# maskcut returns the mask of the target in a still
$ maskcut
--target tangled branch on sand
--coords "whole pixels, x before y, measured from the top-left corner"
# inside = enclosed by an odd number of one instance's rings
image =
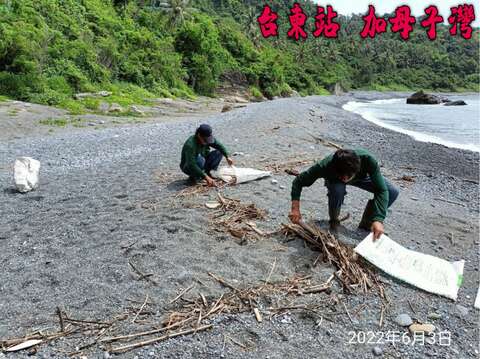
[[[30,333],[22,337],[0,341],[0,347],[3,351],[7,351],[15,350],[15,346],[34,340],[38,342],[29,348],[29,354],[35,354],[37,345],[43,344],[54,341],[61,338],[81,338],[83,345],[77,345],[75,351],[65,354],[69,356],[79,355],[88,349],[98,345],[101,341],[101,337],[114,328],[118,324],[128,318],[128,314],[122,314],[113,318],[112,320],[108,321],[73,319],[65,312],[57,308],[57,314],[59,318],[60,331],[50,332],[41,330]],[[85,344],[85,339],[91,339],[91,342]]]
[[[299,296],[307,294],[325,292],[330,293],[333,276],[325,283],[318,285],[311,284],[311,276],[297,275],[284,281],[275,283],[269,283],[267,281],[263,284],[252,287],[238,288],[213,273],[207,273],[214,279],[232,291],[223,294],[217,299],[209,303],[205,297],[201,295],[170,314],[163,324],[168,327],[180,323],[183,325],[190,323],[200,322],[205,319],[218,315],[223,312],[230,313],[237,313],[250,312],[254,313],[256,317],[260,317],[258,309],[262,302],[265,298],[280,297],[284,299],[289,296]],[[269,314],[274,315],[287,309],[293,309],[281,305],[265,309]],[[296,309],[305,309],[307,306],[303,306]]]
[[[293,159],[288,161],[282,162],[272,163],[268,164],[265,166],[265,170],[272,172],[277,174],[285,171],[285,172],[289,173],[290,170],[290,172],[297,171],[296,168],[299,167],[303,167],[303,166],[312,164],[316,161],[313,159],[307,159],[301,160],[297,159]]]
[[[211,217],[211,225],[215,227],[216,230],[231,234],[231,235],[242,240],[251,239],[258,239],[258,236],[262,237],[271,234],[269,233],[265,233],[259,230],[253,220],[261,219],[262,220],[266,218],[267,213],[265,210],[257,208],[254,204],[244,204],[239,200],[225,197],[218,193],[218,198],[220,205],[219,209],[214,212]]]
[[[173,197],[176,199],[181,199],[191,197],[196,197],[196,196],[208,193],[210,190],[215,189],[221,189],[227,186],[228,184],[220,180],[215,180],[216,187],[209,187],[207,184],[203,183],[198,183],[194,185],[190,186],[187,187],[176,193]]]
[[[365,293],[372,288],[378,291],[382,299],[386,299],[383,286],[379,281],[376,275],[367,263],[355,253],[352,247],[340,242],[330,233],[324,231],[316,225],[301,223],[300,225],[292,224],[283,224],[283,230],[284,234],[297,236],[305,240],[313,249],[321,252],[323,257],[323,261],[335,266],[337,269],[336,278],[341,284],[346,292],[350,292],[359,286]]]
[[[121,353],[179,336],[191,334],[212,328],[211,320],[222,313],[230,313],[234,314],[250,312],[259,320],[263,318],[259,308],[262,303],[273,303],[272,298],[276,298],[274,306],[265,308],[262,312],[271,316],[294,310],[310,311],[319,314],[318,309],[324,306],[324,302],[317,302],[312,305],[300,305],[292,304],[291,297],[297,297],[307,294],[325,292],[330,293],[333,274],[326,283],[314,285],[311,281],[311,276],[299,275],[277,283],[269,283],[271,272],[263,283],[254,287],[238,288],[220,277],[212,273],[207,273],[215,280],[231,290],[215,299],[207,299],[201,292],[195,300],[186,299],[172,311],[168,313],[161,326],[157,325],[152,325],[151,329],[121,335],[120,323],[127,323],[130,330],[133,324],[145,328],[139,317],[149,312],[146,307],[151,303],[146,295],[140,307],[120,315],[109,321],[71,319],[64,311],[57,311],[60,321],[60,331],[51,333],[35,332],[20,338],[6,340],[0,342],[0,349],[7,350],[13,346],[35,339],[40,341],[34,345],[44,344],[60,338],[75,340],[75,352],[63,352],[69,356],[83,355],[87,350],[97,347],[110,353]],[[190,287],[181,292],[170,304],[174,303],[192,288]],[[132,315],[134,320],[128,320]],[[109,332],[110,336],[106,337]]]

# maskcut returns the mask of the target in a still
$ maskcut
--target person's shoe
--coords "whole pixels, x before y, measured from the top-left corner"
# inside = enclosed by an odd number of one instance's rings
[[[338,219],[336,220],[329,220],[329,227],[331,232],[333,233],[337,233],[340,225],[340,221]]]

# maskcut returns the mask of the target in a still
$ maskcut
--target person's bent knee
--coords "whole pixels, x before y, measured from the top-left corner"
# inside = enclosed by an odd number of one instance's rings
[[[398,197],[400,192],[399,191],[396,187],[390,186],[389,187],[389,207],[396,201]]]

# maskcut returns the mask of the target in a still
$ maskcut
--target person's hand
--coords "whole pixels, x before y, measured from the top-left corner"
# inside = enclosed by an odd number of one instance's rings
[[[226,160],[229,166],[233,166],[234,164],[234,162],[230,157],[226,157]]]
[[[301,222],[302,218],[300,210],[300,206],[299,201],[292,201],[292,206],[291,211],[289,215],[289,219],[295,224],[299,224]]]
[[[382,222],[376,221],[372,223],[371,230],[373,233],[373,240],[374,242],[378,240],[384,233],[384,226]]]
[[[301,222],[302,218],[301,214],[299,210],[292,210],[289,215],[290,220],[295,224],[299,224]]]
[[[210,176],[206,176],[205,179],[207,183],[208,186],[211,187],[217,187],[216,182],[215,184],[214,178],[213,180]]]

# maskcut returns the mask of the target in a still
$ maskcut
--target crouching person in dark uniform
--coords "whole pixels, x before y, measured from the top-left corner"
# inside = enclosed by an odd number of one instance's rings
[[[358,187],[374,194],[373,199],[368,201],[361,220],[359,227],[372,232],[376,241],[384,232],[384,221],[387,215],[387,209],[395,202],[400,192],[382,176],[378,163],[368,151],[361,149],[355,150],[340,150],[320,161],[306,171],[302,173],[294,180],[291,193],[292,205],[291,212],[289,216],[293,223],[301,222],[300,201],[302,188],[311,186],[318,178],[324,178],[328,193],[328,203],[330,228],[335,231],[340,223],[339,216],[346,192],[346,185]]]
[[[188,138],[182,149],[180,168],[184,173],[188,175],[193,182],[205,180],[209,186],[215,186],[215,182],[210,176],[210,172],[217,169],[223,157],[225,157],[228,164],[232,166],[234,161],[230,159],[229,154],[225,146],[218,140],[214,138],[211,127],[207,124],[203,124],[197,128],[195,134]],[[210,147],[216,149],[210,152]]]

